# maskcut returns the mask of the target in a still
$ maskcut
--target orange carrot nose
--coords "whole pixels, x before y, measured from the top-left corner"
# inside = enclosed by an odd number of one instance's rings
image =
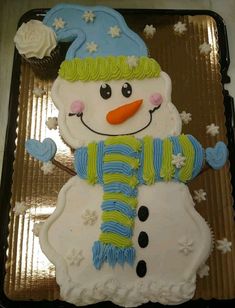
[[[123,105],[115,109],[110,111],[106,116],[107,121],[111,124],[118,124],[122,123],[129,118],[135,114],[140,107],[143,101],[142,99],[141,99],[128,104]]]

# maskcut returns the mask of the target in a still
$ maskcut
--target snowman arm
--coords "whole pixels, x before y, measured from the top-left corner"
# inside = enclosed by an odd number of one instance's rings
[[[74,176],[76,175],[76,172],[73,170],[64,165],[55,159],[53,158],[51,161],[55,166],[71,175]]]

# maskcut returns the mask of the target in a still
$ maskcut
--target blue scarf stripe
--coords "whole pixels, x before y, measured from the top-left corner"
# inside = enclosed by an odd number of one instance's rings
[[[126,145],[109,145],[111,146],[106,146],[105,149],[104,154],[112,154],[116,153],[124,155],[133,157],[137,157],[138,155],[134,152],[132,148]]]
[[[106,162],[104,163],[103,164],[103,172],[104,174],[111,173],[117,173],[117,169],[120,174],[129,175],[129,176],[133,174],[133,170],[131,166],[128,164],[124,162]]]
[[[114,211],[116,210],[127,216],[129,218],[134,218],[136,215],[136,210],[132,208],[127,204],[119,201],[114,201],[108,200],[103,202],[101,207],[103,211]]]
[[[87,147],[81,147],[76,150],[74,154],[75,160],[75,169],[77,174],[83,179],[87,179],[87,174],[88,156]],[[82,163],[77,163],[77,162],[81,162]]]
[[[106,184],[103,186],[104,192],[121,193],[127,196],[137,196],[137,189],[134,189],[129,186],[129,185],[118,182],[112,182],[114,183]]]
[[[118,234],[125,237],[130,238],[132,237],[133,233],[132,229],[123,225],[119,224],[118,222],[110,221],[108,222],[106,222],[102,223],[101,227],[101,231],[104,232],[109,232]]]
[[[195,153],[195,157],[193,170],[192,177],[193,178],[198,175],[203,165],[203,163],[205,156],[205,152],[200,143],[191,135],[187,135],[194,148]]]
[[[160,173],[162,165],[162,151],[163,149],[162,144],[162,140],[157,138],[158,139],[154,139],[153,144],[154,142],[154,159],[155,177],[156,181],[162,181],[162,178],[160,177]]]

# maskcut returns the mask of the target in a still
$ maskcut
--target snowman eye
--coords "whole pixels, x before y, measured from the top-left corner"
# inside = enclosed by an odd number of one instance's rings
[[[100,94],[103,99],[109,99],[111,96],[112,92],[111,87],[107,84],[105,83],[101,85],[100,88]]]
[[[128,97],[130,97],[132,93],[132,88],[130,84],[126,82],[126,83],[123,84],[122,88],[121,92],[122,91],[123,96]]]

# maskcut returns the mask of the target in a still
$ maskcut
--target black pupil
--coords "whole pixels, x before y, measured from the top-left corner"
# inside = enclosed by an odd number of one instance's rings
[[[100,94],[103,99],[109,99],[111,96],[112,92],[111,88],[108,84],[104,83],[106,84],[102,84],[100,88]]]
[[[132,88],[130,84],[128,83],[124,83],[122,87],[122,92],[123,96],[128,97],[130,97],[132,93]]]

